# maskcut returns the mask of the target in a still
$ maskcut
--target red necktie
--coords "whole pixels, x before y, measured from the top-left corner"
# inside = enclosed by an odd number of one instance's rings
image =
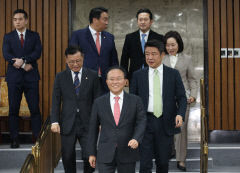
[[[24,44],[23,34],[20,34],[21,38],[20,37],[21,44],[22,49]]]
[[[101,34],[98,32],[95,34],[97,35],[96,42],[96,46],[99,56],[100,54],[100,50],[101,48],[99,36]],[[98,75],[101,76],[101,70],[99,66],[98,71]]]
[[[118,125],[120,117],[120,106],[118,102],[120,98],[121,97],[114,97],[115,101],[114,108],[114,118],[116,125]]]
[[[98,32],[95,34],[97,35],[96,42],[96,47],[99,55],[100,55],[100,51],[101,47],[99,37],[100,33]]]

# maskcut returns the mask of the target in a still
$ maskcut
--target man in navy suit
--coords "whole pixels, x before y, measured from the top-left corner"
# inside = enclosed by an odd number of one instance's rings
[[[121,61],[121,66],[124,67],[127,72],[128,80],[130,81],[132,77],[133,72],[140,69],[145,67],[147,65],[145,61],[144,46],[145,42],[150,41],[148,40],[156,39],[163,42],[163,36],[151,30],[151,26],[153,22],[153,17],[152,13],[149,9],[145,8],[141,9],[139,9],[136,15],[138,27],[140,29],[132,33],[127,34],[125,40],[122,52]]]
[[[93,8],[90,12],[89,19],[90,25],[83,29],[78,30],[72,33],[72,35],[69,45],[76,45],[80,46],[83,50],[84,56],[85,57],[83,66],[94,70],[98,72],[99,77],[101,78],[102,85],[105,92],[109,90],[108,89],[105,81],[106,79],[106,70],[110,67],[119,64],[118,59],[117,52],[115,47],[114,36],[103,30],[107,29],[108,23],[108,10],[102,7]]]
[[[18,135],[19,127],[18,123],[20,103],[22,98],[22,93],[24,92],[31,114],[31,122],[34,140],[37,136],[41,128],[41,119],[39,105],[39,81],[40,77],[39,75],[37,61],[40,57],[42,48],[40,38],[38,33],[27,29],[26,28],[28,21],[28,16],[26,12],[21,9],[16,9],[13,14],[13,25],[15,28],[15,30],[11,32],[4,35],[3,46],[2,50],[5,60],[8,61],[8,66],[6,75],[6,79],[8,87],[9,111],[9,121],[10,133],[12,141],[11,144],[11,148],[18,148],[19,146]]]
[[[147,112],[147,125],[144,137],[141,145],[140,146],[140,173],[152,173],[152,159],[155,158],[156,168],[157,173],[168,173],[168,163],[172,148],[174,135],[176,128],[181,127],[185,114],[187,103],[184,86],[182,80],[178,71],[162,64],[162,60],[164,56],[164,44],[156,40],[152,40],[146,43],[145,48],[146,63],[150,66],[135,72],[134,72],[131,85],[130,86],[130,92],[140,96],[142,98],[145,109]]]

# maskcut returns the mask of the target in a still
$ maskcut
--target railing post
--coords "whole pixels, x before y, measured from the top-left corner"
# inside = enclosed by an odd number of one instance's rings
[[[205,94],[204,79],[200,79],[200,83],[201,101],[201,139],[200,146],[201,144],[200,163],[200,172],[203,173],[207,173],[208,171],[208,136],[207,119],[205,109]]]

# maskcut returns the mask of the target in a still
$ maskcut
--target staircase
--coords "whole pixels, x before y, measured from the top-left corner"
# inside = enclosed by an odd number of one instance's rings
[[[240,173],[240,143],[236,144],[209,144],[208,172],[221,173],[232,173],[230,172]],[[27,155],[27,154],[31,152],[31,146],[34,144],[21,144],[20,148],[16,149],[10,149],[8,144],[0,144],[0,173],[19,173],[22,165]],[[187,160],[186,164],[188,173],[195,172],[200,172],[200,147],[199,143],[189,143],[188,150]],[[82,172],[83,163],[81,159],[81,149],[79,145],[77,145],[77,166],[78,172]],[[176,168],[176,162],[175,158],[170,160],[169,167],[169,173],[181,172]],[[55,173],[64,173],[62,162],[60,159],[58,166],[55,169]],[[139,163],[137,163],[136,172],[140,171],[139,170]],[[155,170],[153,168],[153,173]],[[94,171],[97,173],[99,171]]]

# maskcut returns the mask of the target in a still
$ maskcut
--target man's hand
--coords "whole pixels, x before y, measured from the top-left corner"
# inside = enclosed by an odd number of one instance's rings
[[[25,64],[24,69],[25,71],[29,71],[33,69],[32,65],[30,64]]]
[[[195,102],[196,100],[194,97],[190,96],[187,101],[189,104]]]
[[[14,58],[11,60],[15,60],[15,61],[13,65],[15,68],[20,68],[23,64],[24,63],[23,59],[19,58]]]
[[[90,156],[89,157],[89,162],[91,167],[94,168],[96,167],[96,157],[92,155]]]
[[[134,139],[133,139],[129,141],[128,146],[132,148],[132,149],[136,149],[138,146],[138,141]]]
[[[58,123],[54,123],[52,124],[51,125],[51,131],[55,133],[60,133],[60,127]]]
[[[183,122],[182,117],[183,116],[177,115],[176,118],[176,128],[181,127]]]

